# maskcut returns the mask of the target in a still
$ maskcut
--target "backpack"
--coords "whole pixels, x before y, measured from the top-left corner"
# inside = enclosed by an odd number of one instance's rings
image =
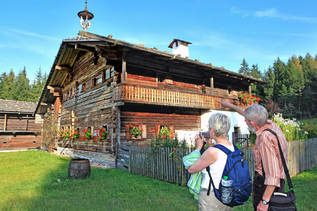
[[[250,174],[249,167],[246,160],[244,160],[243,156],[245,154],[234,145],[235,152],[232,152],[228,149],[222,145],[215,145],[215,147],[221,150],[227,154],[227,159],[223,173],[221,177],[227,176],[229,180],[233,180],[233,196],[232,201],[228,204],[224,204],[231,207],[241,205],[245,203],[248,199],[251,193],[252,187],[251,177]],[[216,197],[219,200],[223,203],[221,198],[222,194],[222,185],[220,180],[219,189],[216,189],[212,180],[212,178],[209,169],[209,165],[206,169],[209,175],[210,179],[207,195],[209,195],[210,191],[211,184],[213,185],[213,189]]]

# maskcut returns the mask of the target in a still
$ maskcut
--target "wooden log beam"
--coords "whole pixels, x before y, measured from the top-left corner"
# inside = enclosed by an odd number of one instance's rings
[[[60,97],[57,97],[54,104],[54,117],[57,123],[58,121],[60,107],[60,100],[61,102]]]
[[[72,69],[70,67],[66,66],[64,66],[56,65],[55,68],[55,70],[58,70],[70,72]]]
[[[210,81],[211,93],[209,94],[213,95],[214,89],[214,78],[212,77],[211,76]]]
[[[127,75],[126,66],[127,61],[126,52],[123,52],[122,57],[122,83],[126,83],[127,79]]]
[[[4,131],[6,131],[7,125],[7,114],[4,114]]]
[[[59,97],[62,96],[62,89],[60,87],[56,87],[50,86],[48,84],[47,89],[51,90],[50,91],[51,94],[52,92],[53,96]]]

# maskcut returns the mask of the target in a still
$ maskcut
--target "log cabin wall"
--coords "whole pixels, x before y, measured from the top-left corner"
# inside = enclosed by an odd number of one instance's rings
[[[87,146],[90,145],[81,140],[75,141],[74,146],[75,149],[93,151],[100,151],[113,152],[113,139],[111,138],[113,133],[113,112],[112,105],[113,101],[112,97],[113,93],[113,88],[111,85],[116,79],[116,75],[115,68],[110,65],[106,65],[106,60],[100,56],[96,64],[96,55],[92,53],[85,53],[74,65],[73,71],[69,74],[75,77],[68,77],[62,92],[63,98],[60,119],[60,128],[82,131],[89,126],[93,129],[92,133],[100,127],[103,126],[108,129],[108,139],[103,143],[102,147],[92,146]]]
[[[42,136],[41,132],[42,128],[42,120],[40,115],[32,116],[32,114],[26,114],[9,113],[5,114],[0,114],[0,150],[16,150],[32,148],[37,148],[41,147],[42,140]]]
[[[157,134],[158,126],[166,126],[170,127],[173,126],[174,130],[197,130],[200,126],[201,122],[200,115],[193,115],[171,114],[155,113],[141,112],[137,112],[121,111],[121,135],[120,137],[122,145],[149,145],[151,140],[155,138]],[[143,133],[146,133],[146,138],[138,139],[133,139],[129,134],[129,129],[128,131],[130,125],[137,125],[141,124],[145,130]]]

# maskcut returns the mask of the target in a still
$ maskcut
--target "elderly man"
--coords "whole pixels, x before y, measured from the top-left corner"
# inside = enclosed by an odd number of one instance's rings
[[[277,134],[286,160],[287,160],[288,148],[286,139],[282,131],[278,125],[272,121],[268,119],[268,112],[264,107],[258,104],[254,104],[246,109],[232,104],[227,101],[218,101],[224,106],[234,110],[245,117],[245,121],[248,126],[250,131],[255,132],[257,136],[255,146],[253,150],[253,154],[255,166],[255,174],[253,183],[252,196],[254,210],[268,210],[268,206],[271,197],[274,191],[284,191],[285,181],[284,182],[285,175],[277,141],[277,138],[270,132],[264,130],[270,129]]]

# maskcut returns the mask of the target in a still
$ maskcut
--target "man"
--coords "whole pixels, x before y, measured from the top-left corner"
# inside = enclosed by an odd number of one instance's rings
[[[280,153],[276,137],[270,131],[263,131],[266,129],[272,129],[278,136],[286,162],[287,161],[288,153],[288,148],[286,139],[282,131],[278,125],[272,121],[268,119],[268,112],[264,107],[258,104],[254,104],[246,109],[232,104],[227,101],[218,101],[224,106],[234,110],[245,117],[245,121],[248,126],[250,131],[255,132],[257,137],[253,153],[255,168],[255,173],[252,192],[252,198],[254,210],[263,211],[268,210],[268,205],[271,197],[274,191],[278,191],[280,192],[284,191],[285,181],[284,182],[285,175]],[[264,172],[265,178],[263,175]]]

